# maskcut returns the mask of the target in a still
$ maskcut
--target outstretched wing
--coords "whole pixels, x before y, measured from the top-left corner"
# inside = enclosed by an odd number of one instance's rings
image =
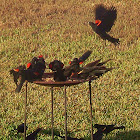
[[[101,20],[104,15],[107,11],[107,10],[104,6],[103,4],[100,4],[96,6],[95,11],[95,20]]]
[[[100,30],[105,32],[109,32],[114,24],[115,21],[117,17],[117,12],[116,8],[112,6],[110,9],[105,9],[103,5],[100,5],[96,7],[95,14],[95,23],[97,20],[97,24],[99,21],[102,23],[98,24],[98,26],[100,29]]]

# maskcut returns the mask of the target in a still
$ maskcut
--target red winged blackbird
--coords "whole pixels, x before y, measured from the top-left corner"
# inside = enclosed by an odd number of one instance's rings
[[[36,64],[38,60],[37,56],[36,58],[35,56],[31,61],[31,62],[27,64],[27,69],[34,69]]]
[[[95,23],[91,22],[89,22],[89,24],[92,28],[94,32],[95,31],[102,39],[107,40],[115,44],[116,46],[119,42],[119,39],[114,38],[112,37],[108,34],[105,32],[109,32],[114,24],[115,21],[117,17],[117,11],[113,5],[110,9],[106,9],[101,3],[101,5],[97,5],[97,7],[95,9]]]
[[[17,69],[19,70],[15,72],[12,70],[9,72],[13,74],[15,83],[16,83],[17,87],[15,91],[16,92],[20,92],[21,89],[23,84],[26,80],[29,82],[33,82],[34,80],[41,79],[45,70],[46,67],[45,64],[44,58],[41,56],[39,56],[39,58],[34,57],[31,62],[27,64],[27,69],[25,69],[25,65],[22,69]],[[20,78],[21,78],[19,85],[17,83],[17,79]]]
[[[41,128],[36,129],[33,133],[32,133],[26,137],[26,140],[35,140],[39,131],[41,131]]]
[[[80,71],[81,70],[80,65],[81,64],[89,57],[92,52],[93,51],[89,51],[85,52],[78,60],[78,58],[74,58],[73,61],[71,61],[69,62],[70,66],[65,67],[64,70],[64,75],[67,77],[69,77],[73,74],[71,73],[76,73]]]
[[[19,75],[19,71],[26,69],[25,65],[22,65],[14,69],[10,70],[10,74],[13,74],[14,81],[17,86]]]
[[[113,69],[114,68],[107,68],[104,66],[102,65],[104,64],[110,60],[112,59],[110,59],[101,63],[100,62],[100,58],[99,60],[92,62],[83,67],[83,69],[78,73],[78,77],[82,79],[92,78],[96,79],[103,75],[105,73]]]
[[[116,125],[103,125],[95,124],[94,127],[98,129],[96,130],[102,130],[103,133],[107,135],[107,134],[116,129],[125,129],[125,127],[124,126],[116,127],[114,126]]]
[[[24,133],[24,123],[21,124],[17,127],[18,128],[13,130],[17,130],[17,133]],[[27,125],[26,127],[26,131],[28,129]]]
[[[54,70],[54,81],[66,81],[67,78],[64,76],[64,71],[63,67],[64,65],[61,61],[55,60],[49,64],[49,70],[50,68],[53,72]]]

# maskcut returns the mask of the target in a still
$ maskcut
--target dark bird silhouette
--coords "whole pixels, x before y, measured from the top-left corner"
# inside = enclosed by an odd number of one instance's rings
[[[74,58],[73,61],[71,61],[69,62],[70,66],[65,67],[64,70],[64,75],[67,77],[73,76],[71,75],[74,74],[80,71],[81,69],[80,64],[81,64],[89,57],[92,52],[93,51],[88,51],[90,50],[86,51],[80,58]]]
[[[83,69],[79,72],[78,73],[78,78],[82,79],[93,78],[91,79],[96,79],[103,75],[105,73],[113,69],[114,68],[107,68],[103,65],[106,63],[110,60],[112,59],[110,59],[108,60],[100,63],[101,58],[100,60],[99,58],[99,60],[97,60],[93,62],[89,63],[83,67]]]
[[[63,67],[64,65],[61,61],[55,60],[51,62],[50,61],[49,68],[50,69],[53,71],[54,71],[54,81],[66,81],[67,77],[66,79],[66,76],[64,76],[64,71]]]
[[[103,133],[107,135],[107,134],[116,129],[125,129],[125,127],[123,127],[125,126],[115,127],[115,125],[105,125],[95,124],[94,127],[98,129],[96,130],[102,130]]]
[[[41,131],[41,128],[36,129],[33,133],[32,133],[26,137],[26,140],[35,140],[39,131]]]
[[[45,61],[43,57],[44,56],[39,56],[39,58],[34,57],[31,62],[27,64],[27,68],[26,70],[25,66],[19,66],[19,68],[17,69],[11,70],[10,73],[13,74],[14,78],[14,82],[15,82],[17,86],[15,92],[20,92],[21,89],[23,84],[26,80],[29,82],[33,82],[35,80],[41,80],[42,77],[46,67],[45,65]],[[21,79],[18,81],[20,81],[18,85],[17,83],[18,79]]]
[[[95,9],[95,23],[91,22],[89,22],[89,25],[92,27],[93,31],[97,33],[103,40],[107,40],[115,44],[115,45],[119,44],[119,39],[114,38],[112,37],[108,34],[106,33],[109,32],[114,24],[115,21],[117,17],[117,12],[116,8],[112,6],[111,8],[107,9],[101,4],[99,5],[97,5]]]
[[[18,129],[13,129],[17,131],[17,133],[24,133],[24,123],[20,124],[17,128]],[[27,125],[26,127],[26,131],[28,129]]]
[[[93,133],[93,139],[96,140],[101,140],[103,136],[103,131],[100,129],[98,130],[97,131],[94,135]],[[68,135],[67,140],[86,140],[83,138],[77,138],[69,137]],[[58,136],[64,139],[65,139],[65,136],[60,136],[59,134],[55,135]]]

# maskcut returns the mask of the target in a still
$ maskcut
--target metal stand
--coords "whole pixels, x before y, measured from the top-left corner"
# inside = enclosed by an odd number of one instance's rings
[[[53,117],[53,87],[51,87],[51,95],[52,107],[52,114],[51,121],[52,133],[52,140],[54,140],[54,136],[53,127],[54,118]]]
[[[67,105],[66,102],[67,104],[66,93],[66,86],[64,84],[64,92],[65,104],[65,140],[67,140],[67,112],[66,105]]]
[[[24,117],[24,140],[26,140],[26,122],[27,116],[26,112],[27,106],[27,83],[26,81],[25,94],[25,104]]]
[[[91,80],[89,80],[89,88],[90,100],[90,111],[91,123],[91,140],[93,140],[93,124],[92,119],[93,121],[92,112],[92,106],[91,93]]]

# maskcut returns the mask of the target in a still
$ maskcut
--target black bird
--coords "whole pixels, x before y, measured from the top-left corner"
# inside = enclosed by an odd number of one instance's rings
[[[15,91],[16,92],[20,92],[21,89],[23,84],[27,79],[28,82],[32,82],[36,80],[41,80],[46,67],[45,65],[45,61],[43,57],[44,56],[39,56],[39,58],[34,57],[31,62],[27,64],[27,69],[23,68],[25,69],[19,69],[18,72],[18,76],[15,77],[18,78],[16,77],[20,78],[20,82],[21,83],[17,84],[17,79],[16,82],[17,87]]]
[[[74,74],[80,71],[81,69],[80,64],[81,64],[89,57],[92,52],[93,51],[88,51],[90,50],[86,51],[80,58],[74,58],[73,61],[71,61],[69,62],[70,66],[65,67],[64,70],[64,75],[67,77],[73,76],[71,75]]]
[[[35,69],[35,66],[38,61],[38,59],[39,58],[35,57],[31,60],[32,61],[27,64],[27,69]]]
[[[114,126],[116,125],[105,125],[95,124],[94,127],[98,129],[97,130],[103,129],[102,130],[102,132],[107,135],[107,134],[116,129],[125,129],[125,127],[124,126],[116,127]]]
[[[54,81],[66,81],[67,77],[66,79],[66,76],[64,76],[64,71],[63,67],[64,65],[61,61],[57,60],[53,60],[55,61],[50,62],[49,66],[49,70],[50,68],[53,72],[54,70]]]
[[[18,129],[13,129],[17,131],[17,133],[24,133],[24,123],[20,124],[17,128]],[[28,129],[27,125],[26,127],[26,131]]]
[[[95,23],[91,22],[89,22],[89,25],[92,27],[93,31],[97,33],[103,40],[107,40],[115,44],[115,45],[119,44],[119,39],[114,38],[112,37],[108,34],[106,33],[109,32],[114,24],[115,21],[117,17],[117,12],[116,8],[112,6],[112,7],[108,9],[106,8],[101,4],[99,5],[97,5],[95,9]]]
[[[14,79],[14,83],[17,85],[18,85],[18,81],[19,75],[20,77],[19,71],[26,69],[25,65],[20,65],[20,66],[14,69],[10,70],[10,74],[12,74]]]
[[[32,133],[26,137],[26,140],[35,140],[39,131],[41,131],[41,128],[36,129],[33,133]]]

